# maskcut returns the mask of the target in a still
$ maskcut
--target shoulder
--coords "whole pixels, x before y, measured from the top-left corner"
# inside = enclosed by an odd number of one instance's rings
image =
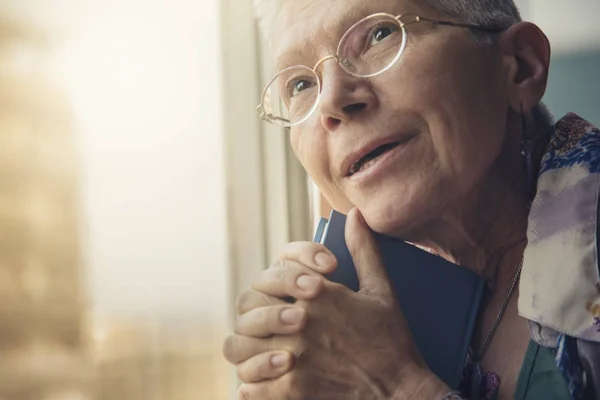
[[[600,177],[600,130],[574,114],[570,114],[558,122],[547,152],[543,157],[538,180],[538,190],[531,209],[528,226],[528,245],[525,252],[523,270],[520,284],[519,311],[521,315],[534,322],[558,332],[572,337],[600,343],[600,277],[598,259],[598,220]]]
[[[555,361],[558,369],[566,380],[573,398],[592,397],[599,395],[587,395],[596,387],[600,387],[600,302],[599,233],[600,161],[600,130],[596,127],[574,114],[570,114],[558,122],[547,152],[541,162],[537,193],[532,204],[527,231],[528,245],[525,251],[519,298],[519,313],[530,321],[532,340],[543,346],[555,349]]]

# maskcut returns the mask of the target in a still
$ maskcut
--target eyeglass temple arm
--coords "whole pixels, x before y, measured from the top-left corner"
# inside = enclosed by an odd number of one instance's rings
[[[260,112],[259,119],[266,121],[271,121],[278,120],[283,122],[290,123],[291,121],[284,118],[278,117],[270,113],[266,113],[263,109],[262,105],[257,105],[256,110]]]
[[[432,22],[432,23],[440,25],[460,27],[488,32],[493,33],[498,33],[503,31],[505,29],[498,28],[494,28],[482,26],[471,24],[461,23],[446,21],[437,20],[423,17],[416,15],[407,15],[414,18],[412,21],[403,22],[401,18],[406,16],[399,16],[399,20],[404,26],[412,24],[417,22],[424,21]]]
[[[440,25],[452,26],[461,27],[477,30],[493,33],[498,33],[503,31],[505,29],[498,28],[494,28],[476,25],[470,24],[457,23],[446,21],[432,21]]]

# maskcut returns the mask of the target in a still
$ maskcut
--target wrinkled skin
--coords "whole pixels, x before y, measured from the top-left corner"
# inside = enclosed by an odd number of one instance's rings
[[[238,311],[241,315],[236,328],[236,335],[229,338],[225,344],[224,353],[230,362],[238,364],[238,376],[246,383],[240,389],[239,398],[268,400],[289,399],[318,399],[322,400],[345,399],[370,400],[389,399],[398,394],[401,386],[404,394],[425,393],[419,388],[423,382],[428,382],[428,392],[443,391],[448,389],[427,370],[417,351],[388,281],[371,233],[356,209],[349,215],[348,242],[357,265],[361,286],[360,291],[355,293],[344,287],[327,281],[293,259],[327,250],[317,244],[291,245],[287,262],[276,264],[254,284],[255,291],[246,292],[238,301]],[[280,318],[283,310],[290,309],[291,305],[275,298],[266,296],[265,292],[280,294],[285,287],[300,299],[292,307],[301,311],[298,322],[291,325],[283,323]],[[303,273],[317,278],[309,290],[294,289],[295,283]],[[285,364],[278,368],[271,368],[270,359],[277,354],[284,356]],[[263,353],[247,361],[248,354]],[[331,263],[321,271],[329,270],[336,265]],[[286,372],[279,379],[268,379]],[[270,336],[274,331],[280,335]]]
[[[390,70],[374,78],[362,79],[350,76],[331,60],[318,67],[323,83],[320,106],[308,121],[291,129],[290,140],[296,156],[334,208],[349,214],[346,236],[359,276],[361,291],[356,294],[323,278],[336,266],[334,259],[319,265],[315,261],[317,254],[328,251],[315,243],[291,243],[279,260],[261,275],[250,290],[239,296],[237,331],[225,341],[224,355],[237,369],[242,385],[238,393],[241,399],[275,400],[386,399],[438,399],[450,390],[424,366],[390,290],[370,229],[420,244],[498,283],[482,319],[481,332],[488,328],[522,254],[527,215],[520,147],[521,111],[527,117],[545,92],[550,54],[547,39],[533,24],[519,23],[498,35],[493,45],[479,45],[466,29],[420,23],[408,27],[409,41],[401,60]],[[341,34],[358,19],[378,11],[395,15],[409,13],[451,21],[415,0],[286,0],[278,16],[272,42],[278,70],[297,63],[311,67],[321,58],[334,53]],[[348,155],[378,140],[408,133],[412,136],[404,150],[391,158],[384,170],[361,179],[348,177],[342,167]],[[497,354],[508,367],[500,398],[512,398],[516,373],[522,359],[521,341],[516,341],[514,355],[505,349],[490,347],[490,354]],[[299,318],[293,323],[282,322],[283,309],[296,309]],[[502,324],[520,324],[514,307],[510,306]],[[512,325],[501,326],[494,342],[503,343],[501,332],[521,332]],[[505,366],[493,358],[483,360],[484,366],[500,371]],[[301,275],[313,277],[312,284],[303,289],[299,279]],[[299,300],[293,305],[282,300],[290,296]]]

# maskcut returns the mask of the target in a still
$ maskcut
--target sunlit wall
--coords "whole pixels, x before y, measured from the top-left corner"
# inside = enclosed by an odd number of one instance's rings
[[[221,126],[220,67],[218,1],[89,1],[82,11],[65,50],[65,63],[78,117],[84,176],[83,196],[88,230],[88,260],[91,271],[90,278],[96,308],[108,312],[167,315],[200,312],[222,317],[225,309],[226,243],[224,152]]]
[[[220,343],[227,330],[228,302],[228,249],[225,195],[224,144],[222,133],[220,22],[219,0],[190,1],[136,0],[60,0],[56,1],[4,0],[0,6],[0,15],[38,32],[49,40],[52,52],[33,61],[55,79],[70,101],[73,147],[77,159],[78,203],[72,211],[78,215],[82,278],[80,287],[86,300],[80,305],[86,346],[80,353],[95,365],[96,382],[91,390],[97,399],[229,399],[230,376],[220,354]],[[12,61],[19,68],[32,64],[29,55],[18,51]]]

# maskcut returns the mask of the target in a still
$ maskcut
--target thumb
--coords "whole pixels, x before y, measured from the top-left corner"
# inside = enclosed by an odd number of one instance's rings
[[[367,225],[361,213],[357,208],[353,208],[348,215],[345,230],[345,237],[347,245],[355,265],[358,277],[360,289],[360,293],[376,296],[383,299],[389,300],[393,300],[393,290],[386,272],[377,242],[373,233]]]

